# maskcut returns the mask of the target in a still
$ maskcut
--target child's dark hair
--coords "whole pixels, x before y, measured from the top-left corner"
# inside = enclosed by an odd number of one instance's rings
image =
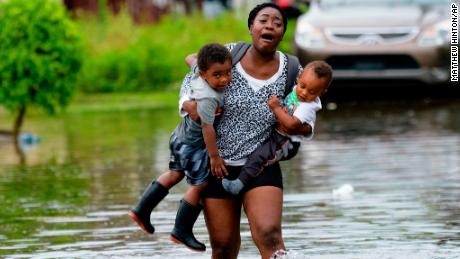
[[[317,60],[318,61],[314,61],[310,62],[305,66],[304,71],[306,71],[310,69],[314,70],[313,71],[319,79],[324,78],[328,81],[328,86],[329,86],[332,80],[333,75],[333,71],[331,66],[327,63],[325,61]]]
[[[250,12],[248,18],[248,28],[250,28],[254,21],[258,13],[263,9],[268,7],[273,8],[279,11],[281,14],[283,22],[284,32],[286,32],[288,22],[287,17],[284,11],[277,5],[273,3],[261,3],[263,4],[256,5]]]
[[[223,64],[224,62],[228,60],[232,60],[231,54],[230,53],[226,47],[220,44],[215,43],[211,43],[206,45],[201,48],[198,54],[197,62],[199,70],[202,71],[207,71],[212,64],[217,63]]]

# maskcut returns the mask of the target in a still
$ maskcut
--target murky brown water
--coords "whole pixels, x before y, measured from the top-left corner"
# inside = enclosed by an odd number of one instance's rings
[[[300,154],[290,162],[284,164],[285,197],[283,223],[283,234],[292,258],[456,258],[460,255],[460,101],[445,99],[436,100],[416,99],[408,101],[374,101],[340,102],[336,110],[323,110],[318,117],[317,133],[314,140],[303,144]],[[30,146],[26,154],[26,165],[20,166],[10,142],[0,141],[0,257],[17,258],[209,258],[211,253],[192,253],[186,249],[172,244],[166,239],[172,227],[178,203],[186,186],[185,182],[178,185],[152,215],[157,234],[149,236],[140,231],[127,216],[127,211],[135,202],[146,185],[167,168],[169,134],[179,119],[174,110],[134,110],[126,111],[72,114],[57,118],[41,117],[28,118],[25,129],[41,136],[41,144]],[[241,258],[257,258],[258,253],[250,237],[247,221],[243,216]],[[332,190],[349,183],[355,190],[352,196],[347,198],[333,198]],[[202,215],[195,226],[196,236],[210,246]]]

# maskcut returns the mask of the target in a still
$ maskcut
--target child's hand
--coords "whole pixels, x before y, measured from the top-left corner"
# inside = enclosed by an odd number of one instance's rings
[[[227,169],[226,169],[225,165],[225,161],[218,155],[210,158],[212,160],[210,161],[211,171],[212,175],[218,178],[223,178],[223,177],[228,175]]]
[[[280,107],[280,105],[279,98],[276,96],[271,96],[268,101],[268,103],[267,101],[269,107],[273,110],[275,108]]]
[[[215,113],[215,117],[218,117],[222,115],[223,111],[224,110],[220,107],[216,109]]]

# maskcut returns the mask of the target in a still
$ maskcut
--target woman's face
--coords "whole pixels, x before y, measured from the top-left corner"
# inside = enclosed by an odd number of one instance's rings
[[[275,51],[278,45],[282,39],[284,34],[284,26],[282,16],[280,12],[276,9],[269,7],[267,7],[259,11],[255,18],[253,23],[250,27],[250,31],[252,38],[252,42],[255,48],[264,53],[271,53]]]

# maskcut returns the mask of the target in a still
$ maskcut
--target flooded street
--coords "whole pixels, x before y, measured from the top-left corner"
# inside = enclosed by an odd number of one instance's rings
[[[318,115],[315,138],[311,141],[303,143],[299,154],[291,161],[282,163],[284,180],[283,236],[291,258],[458,258],[460,254],[460,99],[446,98],[415,98],[408,100],[385,99],[329,102]],[[143,233],[127,215],[148,183],[167,169],[169,155],[168,146],[169,134],[180,120],[175,109],[152,109],[123,111],[71,113],[57,117],[34,116],[26,119],[24,129],[40,136],[40,143],[26,147],[26,164],[20,166],[12,144],[4,139],[0,144],[0,257],[11,258],[210,258],[210,245],[202,214],[194,229],[198,239],[206,243],[208,251],[204,253],[193,253],[183,247],[172,244],[167,238],[172,229],[177,208],[186,186],[185,182],[176,186],[151,216],[157,232],[152,236]],[[258,252],[251,238],[246,218],[242,217],[242,244],[239,258],[258,258]],[[354,192],[349,195],[333,195],[333,191],[346,184],[353,186]]]

